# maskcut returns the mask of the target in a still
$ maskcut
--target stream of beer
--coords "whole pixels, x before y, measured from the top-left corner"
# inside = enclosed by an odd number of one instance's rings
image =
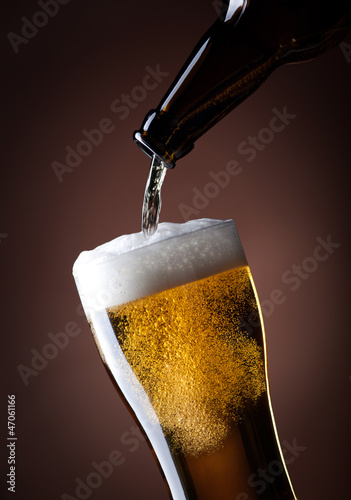
[[[161,206],[161,188],[166,174],[167,168],[163,162],[154,155],[152,161],[149,175],[146,186],[144,197],[142,213],[142,230],[145,236],[150,236],[157,231]]]

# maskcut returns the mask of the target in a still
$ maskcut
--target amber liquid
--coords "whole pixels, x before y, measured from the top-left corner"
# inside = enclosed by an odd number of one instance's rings
[[[278,443],[269,401],[267,377],[265,367],[265,345],[254,288],[248,266],[206,278],[102,311],[92,318],[92,329],[101,354],[112,377],[149,438],[172,491],[173,500],[202,500],[271,499],[295,499]],[[255,482],[259,470],[268,470],[273,462],[278,470],[260,489]],[[245,329],[248,317],[256,314],[255,328]]]

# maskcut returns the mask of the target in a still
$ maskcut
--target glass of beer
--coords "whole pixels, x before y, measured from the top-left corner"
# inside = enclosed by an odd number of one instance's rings
[[[201,219],[181,224],[162,223],[152,237],[146,237],[141,233],[122,236],[91,251],[83,252],[75,262],[73,272],[82,303],[101,357],[119,392],[147,437],[162,470],[173,500],[296,500],[277,437],[270,401],[267,372],[265,342],[261,311],[251,274],[233,221]]]

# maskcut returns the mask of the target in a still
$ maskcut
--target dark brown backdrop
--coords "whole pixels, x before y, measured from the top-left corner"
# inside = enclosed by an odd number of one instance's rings
[[[211,0],[132,2],[67,0],[46,19],[39,1],[4,1],[1,14],[2,84],[0,271],[2,323],[0,421],[0,489],[4,498],[47,500],[77,498],[76,486],[90,478],[98,487],[80,492],[80,498],[165,500],[168,495],[148,447],[132,434],[133,421],[117,396],[96,351],[91,334],[79,307],[79,300],[71,274],[72,264],[81,250],[92,248],[123,233],[139,231],[141,204],[149,163],[131,140],[133,130],[138,128],[146,112],[158,103],[196,41],[217,16]],[[162,220],[184,221],[179,204],[193,205],[194,189],[209,193],[210,172],[222,171],[231,160],[238,161],[243,171],[218,191],[194,217],[233,218],[236,222],[265,310],[272,397],[280,440],[298,448],[288,468],[300,500],[347,498],[349,490],[351,393],[348,281],[349,269],[349,209],[351,38],[346,44],[310,63],[279,68],[257,92],[205,136],[175,170],[168,173],[163,192]],[[66,145],[74,148],[85,138],[81,130],[93,130],[101,124],[110,131],[72,171],[63,173],[61,183],[51,163],[65,163]],[[250,162],[239,145],[251,136],[269,137],[261,130],[268,126],[274,110],[284,111],[295,116]],[[11,393],[16,395],[16,494],[7,491],[7,397]],[[140,88],[148,66],[155,70],[158,64],[167,77],[145,95]],[[110,105],[124,93],[139,97],[123,121]],[[16,54],[7,34],[19,35],[33,15],[40,27],[36,33],[27,26],[28,43],[20,42]],[[93,466],[107,460],[115,449],[118,463],[102,477]],[[321,254],[323,261],[312,258],[321,240],[334,244]],[[283,303],[272,304],[271,293],[279,289]],[[293,281],[294,265],[306,267]],[[62,347],[50,347],[55,337]],[[48,362],[37,356],[44,351]]]

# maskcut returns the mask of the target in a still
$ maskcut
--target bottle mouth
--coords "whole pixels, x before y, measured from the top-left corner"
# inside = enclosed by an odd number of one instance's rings
[[[164,163],[166,167],[170,169],[174,168],[176,161],[184,156],[193,149],[194,145],[191,135],[185,127],[179,125],[179,122],[167,113],[161,111],[151,110],[146,116],[140,129],[134,132],[133,137],[136,144],[150,157],[155,156]]]
[[[167,168],[172,169],[175,165],[175,161],[170,158],[164,149],[163,154],[158,150],[156,152],[156,148],[151,147],[148,143],[145,136],[147,135],[145,132],[135,131],[133,135],[133,140],[137,145],[145,154],[151,158],[155,156],[164,163]]]

